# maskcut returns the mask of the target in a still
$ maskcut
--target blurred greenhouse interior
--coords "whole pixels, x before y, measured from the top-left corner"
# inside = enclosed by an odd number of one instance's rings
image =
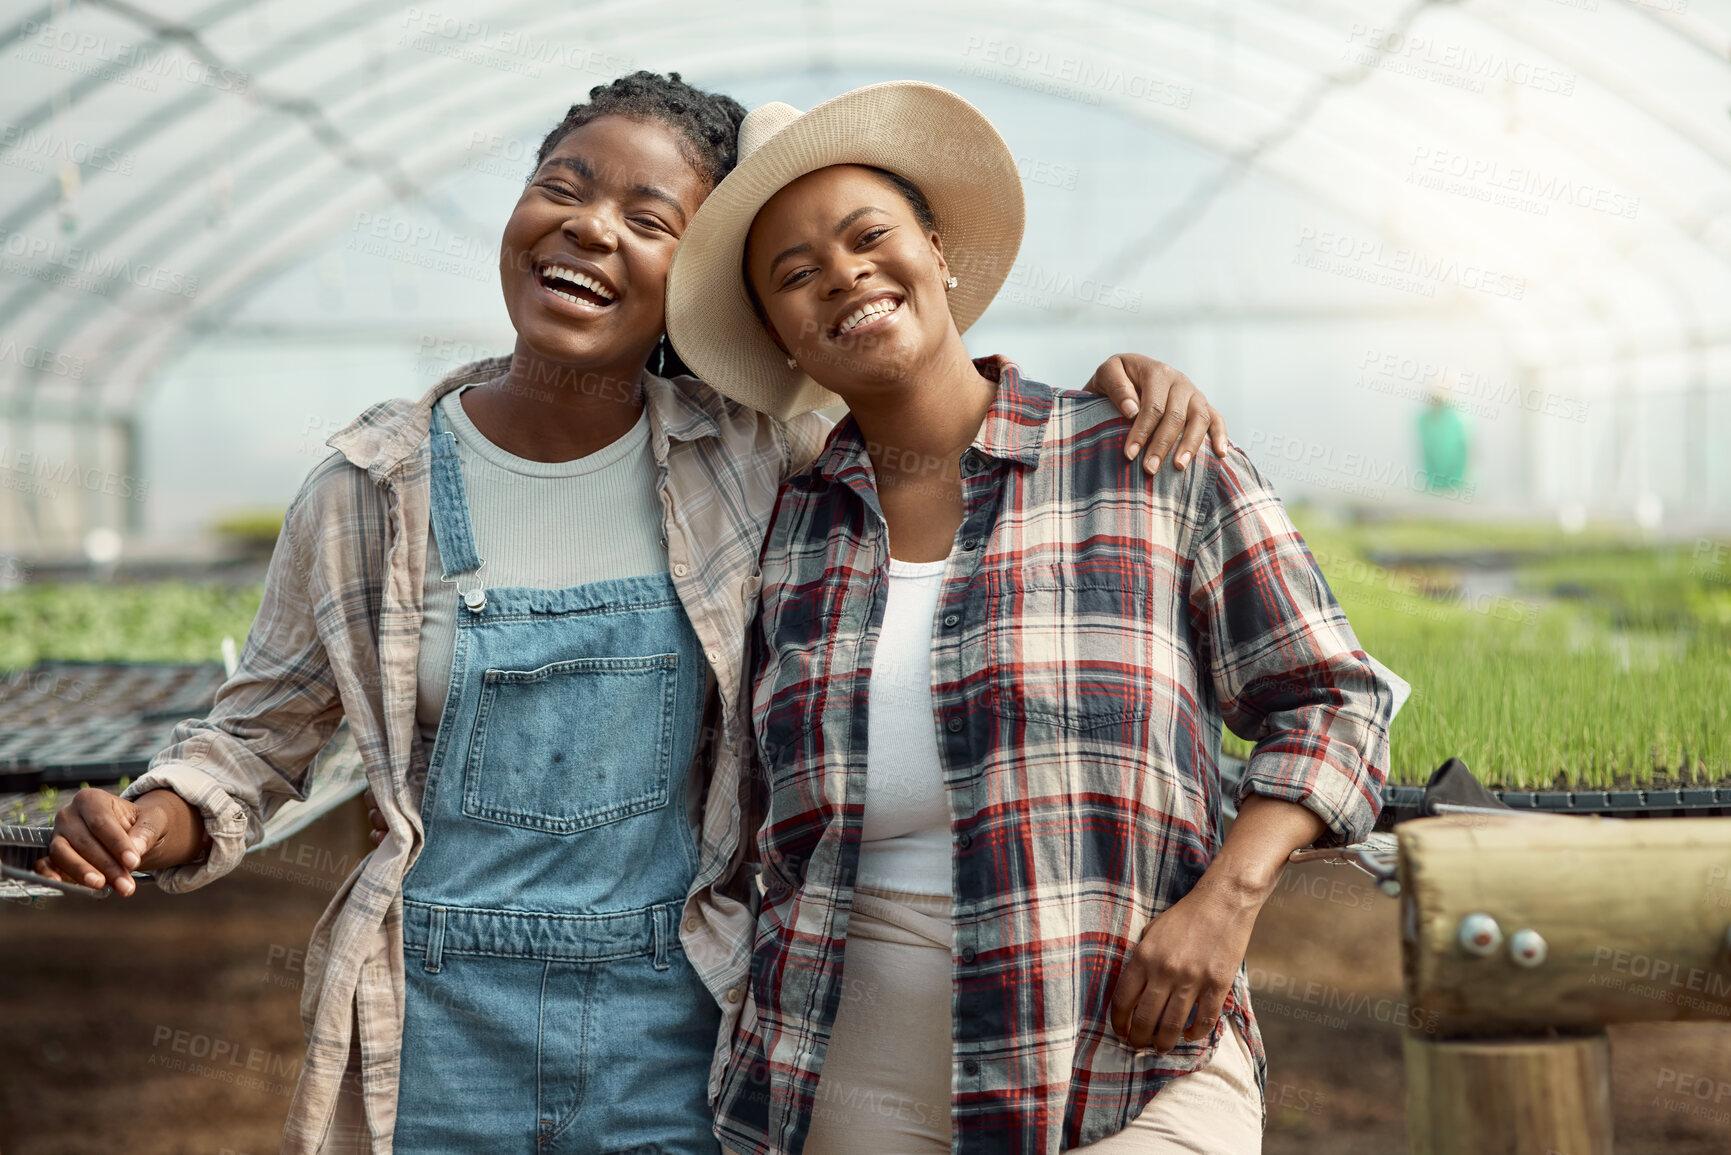
[[[282,509],[330,436],[376,399],[417,394],[462,361],[511,348],[495,270],[500,231],[543,133],[592,86],[634,69],[671,70],[754,105],[778,99],[804,107],[868,82],[914,77],[954,88],[988,113],[1015,150],[1031,211],[1011,282],[968,339],[975,351],[1007,353],[1039,380],[1076,387],[1109,352],[1144,351],[1183,368],[1226,414],[1233,437],[1280,487],[1366,641],[1417,684],[1410,773],[1508,728],[1505,716],[1446,701],[1463,680],[1512,696],[1570,652],[1592,667],[1572,689],[1539,684],[1540,713],[1608,701],[1616,673],[1669,670],[1687,719],[1604,744],[1592,719],[1552,718],[1585,752],[1556,758],[1510,749],[1495,754],[1518,779],[1597,764],[1699,767],[1704,743],[1724,747],[1725,642],[1731,630],[1731,0],[1467,0],[1463,2],[948,2],[833,4],[378,2],[371,0],[58,0],[15,8],[0,43],[0,580],[22,598],[55,578],[193,578],[217,562],[255,582]],[[250,620],[245,605],[134,629],[172,597],[135,590],[73,610],[46,600],[13,607],[5,669],[45,657],[205,657]],[[1484,658],[1525,644],[1535,675]]]
[[[543,132],[591,86],[633,69],[674,70],[753,105],[777,98],[805,107],[865,82],[916,77],[952,87],[987,111],[1019,156],[1031,214],[1016,274],[970,340],[1055,384],[1079,385],[1107,352],[1144,350],[1185,369],[1227,415],[1234,436],[1294,500],[1456,518],[1629,523],[1672,537],[1731,523],[1731,5],[1722,0],[1493,0],[1463,3],[892,3],[863,21],[839,4],[446,3],[434,8],[351,0],[57,0],[18,7],[0,35],[0,549],[30,561],[77,556],[92,531],[98,554],[185,551],[227,513],[282,506],[329,436],[375,399],[417,393],[458,362],[511,344],[494,270],[500,229]],[[1417,422],[1437,394],[1452,402],[1471,448],[1463,484],[1438,495],[1426,481]]]

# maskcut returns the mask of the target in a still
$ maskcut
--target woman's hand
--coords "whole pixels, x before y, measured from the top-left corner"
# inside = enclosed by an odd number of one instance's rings
[[[1192,891],[1152,921],[1121,974],[1110,1008],[1111,1024],[1120,1037],[1133,1047],[1149,1047],[1163,1054],[1183,1041],[1206,1039],[1220,1016],[1245,953],[1262,902],[1206,885],[1206,876]]]
[[[131,871],[160,869],[192,861],[207,849],[208,840],[198,813],[171,790],[151,790],[135,800],[123,799],[104,790],[86,786],[56,816],[48,855],[37,860],[33,868],[44,877],[97,889],[107,884],[124,897],[137,891]]]
[[[1110,399],[1132,423],[1125,437],[1125,456],[1133,461],[1147,444],[1148,452],[1142,463],[1149,474],[1157,472],[1162,461],[1170,459],[1175,469],[1184,469],[1209,435],[1217,452],[1224,454],[1229,446],[1224,418],[1184,374],[1162,362],[1137,354],[1118,354],[1101,363],[1085,390]]]
[[[1219,1017],[1245,954],[1258,912],[1276,885],[1292,851],[1314,842],[1327,828],[1320,818],[1300,804],[1247,794],[1225,842],[1194,889],[1152,921],[1122,971],[1110,1005],[1111,1026],[1129,1045],[1167,1052],[1184,1040],[1207,1039]]]
[[[376,798],[369,785],[364,794],[367,815],[371,828],[368,834],[370,841],[376,846],[381,844],[388,831],[388,825],[382,813],[377,807]]]

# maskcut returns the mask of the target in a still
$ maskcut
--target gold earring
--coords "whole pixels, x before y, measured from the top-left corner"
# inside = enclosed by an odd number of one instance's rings
[[[955,289],[958,285],[958,280],[954,275],[947,278],[945,284],[947,289]]]

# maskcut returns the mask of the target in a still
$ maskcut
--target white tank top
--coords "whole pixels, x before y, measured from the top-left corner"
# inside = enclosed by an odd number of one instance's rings
[[[931,691],[931,651],[935,617],[947,561],[912,563],[890,559],[887,601],[869,684],[866,793],[858,884],[867,889],[950,896],[953,890],[950,812],[938,751],[937,726]]]

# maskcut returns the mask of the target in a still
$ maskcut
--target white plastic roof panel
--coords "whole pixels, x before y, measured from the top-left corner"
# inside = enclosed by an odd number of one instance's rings
[[[499,226],[428,192],[473,159],[475,141],[554,116],[593,85],[636,67],[676,68],[705,85],[828,69],[985,80],[1093,118],[1107,112],[1159,127],[1217,158],[1184,189],[1163,189],[1130,242],[1111,245],[1081,224],[1103,280],[1175,292],[1157,270],[1250,173],[1315,203],[1315,226],[1256,238],[1250,281],[1264,297],[1349,311],[1388,305],[1384,274],[1410,280],[1404,306],[1477,316],[1541,373],[1612,360],[1626,389],[1686,388],[1724,379],[1720,351],[1731,334],[1731,0],[1467,0],[1461,3],[1070,3],[886,0],[861,21],[858,7],[819,0],[738,6],[638,0],[558,6],[539,0],[458,0],[421,6],[375,0],[59,0],[25,11],[0,38],[0,339],[79,358],[77,380],[16,356],[0,359],[0,412],[126,413],[176,343],[221,321],[262,284],[353,224],[356,215],[413,203],[456,235],[489,238]],[[1033,320],[1058,325],[1078,315],[1074,301]],[[1218,308],[1265,309],[1269,300],[1222,300]]]

